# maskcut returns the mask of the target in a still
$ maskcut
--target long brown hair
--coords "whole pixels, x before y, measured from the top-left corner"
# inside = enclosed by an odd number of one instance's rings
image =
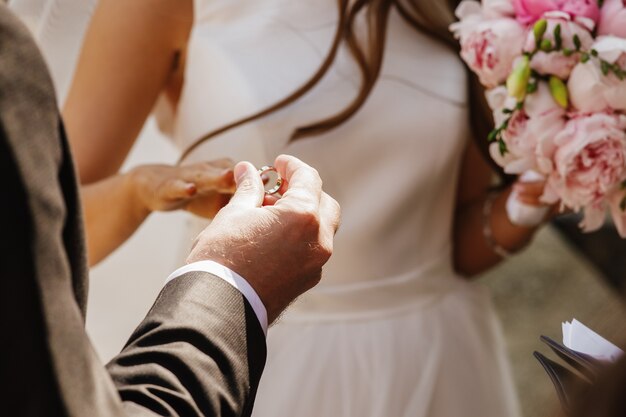
[[[349,7],[349,0],[338,0],[339,20],[332,45],[325,58],[310,79],[291,94],[278,102],[254,114],[231,123],[208,133],[195,141],[181,154],[180,162],[184,159],[200,145],[210,139],[225,132],[249,122],[261,118],[293,103],[313,88],[327,72],[333,63],[342,42],[346,44],[359,67],[362,83],[357,96],[340,112],[332,116],[295,129],[291,136],[291,141],[327,132],[340,125],[352,117],[364,104],[378,79],[383,61],[389,12],[394,6],[401,16],[414,28],[435,38],[457,51],[458,45],[447,28],[454,19],[454,11],[460,0],[357,0]],[[492,126],[491,114],[487,106],[482,89],[475,76],[470,75],[469,95],[471,124],[475,138],[479,140],[480,148],[486,153],[486,136]],[[365,14],[369,34],[364,45],[356,39],[353,28],[355,20],[361,13]]]

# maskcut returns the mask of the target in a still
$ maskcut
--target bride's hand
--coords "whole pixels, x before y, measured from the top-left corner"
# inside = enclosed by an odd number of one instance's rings
[[[532,206],[542,207],[547,205],[540,199],[544,191],[545,181],[541,181],[523,182],[519,180],[513,184],[513,191],[516,195],[518,201],[524,204]]]
[[[560,212],[560,203],[549,204],[541,200],[541,196],[543,195],[546,183],[544,180],[530,181],[523,181],[519,180],[514,183],[512,192],[514,192],[517,200],[521,203],[529,206],[540,207],[548,207],[548,212],[544,220],[547,221],[557,216]]]
[[[235,163],[227,158],[215,161],[198,163],[186,166],[152,165],[145,165],[139,166],[130,171],[128,176],[131,186],[139,204],[147,211],[169,211],[183,209],[206,218],[212,218],[229,200],[235,188],[235,184],[232,169]]]

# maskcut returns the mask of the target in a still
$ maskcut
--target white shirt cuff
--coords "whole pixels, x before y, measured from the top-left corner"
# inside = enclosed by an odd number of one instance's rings
[[[222,279],[231,285],[243,294],[252,307],[260,323],[265,335],[267,335],[268,324],[267,311],[259,296],[249,283],[245,279],[235,272],[228,268],[220,264],[213,261],[199,261],[184,266],[173,272],[167,279],[165,284],[178,277],[186,273],[199,271],[209,273]]]

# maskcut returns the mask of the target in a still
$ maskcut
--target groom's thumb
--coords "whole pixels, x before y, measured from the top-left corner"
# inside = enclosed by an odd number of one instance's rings
[[[255,167],[250,162],[239,162],[234,169],[234,175],[237,187],[235,192],[228,205],[231,206],[239,206],[247,208],[260,207],[263,201],[265,192],[264,186],[260,175]]]

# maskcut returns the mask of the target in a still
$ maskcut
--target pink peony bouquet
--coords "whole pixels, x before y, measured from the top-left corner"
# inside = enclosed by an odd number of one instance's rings
[[[581,229],[592,232],[602,226],[608,209],[620,235],[626,238],[626,0],[486,0],[478,1],[464,0],[455,11],[459,21],[450,26],[461,45],[461,56],[487,90],[488,103],[493,111],[496,127],[489,135],[491,156],[509,174],[528,175],[545,180],[546,184],[542,199],[547,204],[560,203],[562,208],[584,213]]]

